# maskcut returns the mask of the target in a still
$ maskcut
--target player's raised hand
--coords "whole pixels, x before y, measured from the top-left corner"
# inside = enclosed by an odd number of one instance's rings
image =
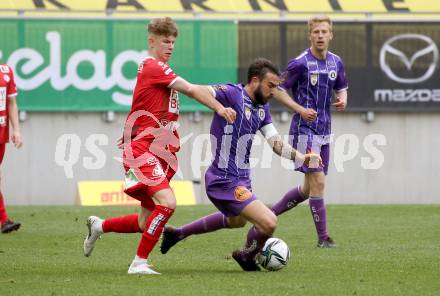
[[[14,145],[17,149],[21,148],[23,144],[21,134],[19,131],[13,131],[11,138],[11,140]]]
[[[235,121],[236,117],[236,111],[229,107],[227,108],[223,107],[218,110],[217,109],[217,114],[225,119],[228,123],[232,124]]]
[[[314,109],[310,108],[303,108],[300,112],[300,116],[306,121],[308,122],[312,122],[316,119],[317,115],[317,113]]]
[[[340,98],[336,98],[336,99],[335,103],[331,104],[336,107],[336,110],[340,112],[340,111],[344,111],[346,107],[347,101],[346,99]]]
[[[308,153],[304,155],[304,163],[307,167],[312,168],[317,168],[322,167],[322,160],[320,156],[320,155],[312,153]]]

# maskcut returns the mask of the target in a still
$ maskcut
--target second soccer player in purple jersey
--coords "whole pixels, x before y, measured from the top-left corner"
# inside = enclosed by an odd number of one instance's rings
[[[305,176],[303,185],[292,189],[278,202],[272,208],[275,214],[279,215],[308,199],[318,236],[318,247],[327,248],[336,247],[335,241],[328,235],[326,211],[324,201],[325,177],[328,171],[330,149],[329,145],[331,130],[331,105],[335,106],[337,111],[344,111],[347,103],[347,91],[348,85],[344,68],[341,58],[328,50],[329,44],[333,37],[332,22],[328,16],[314,16],[308,22],[311,47],[289,62],[282,76],[281,87],[292,92],[293,100],[284,92],[274,95],[277,99],[295,112],[291,124],[289,133],[293,146],[301,152],[310,151],[320,154],[324,165],[318,168],[310,168],[303,166],[297,167],[296,170],[303,172]],[[336,101],[332,104],[332,97],[335,92]]]

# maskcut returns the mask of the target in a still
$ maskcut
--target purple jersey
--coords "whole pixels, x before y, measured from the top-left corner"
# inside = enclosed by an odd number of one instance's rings
[[[214,158],[209,170],[220,178],[224,179],[235,178],[249,178],[250,174],[249,163],[249,158],[254,137],[257,131],[266,125],[272,123],[272,120],[269,108],[269,104],[262,105],[254,104],[245,90],[243,85],[239,84],[213,85],[216,99],[225,107],[231,107],[236,111],[237,115],[235,122],[232,124],[228,124],[225,119],[215,114],[212,122],[210,131],[212,138],[212,153]]]
[[[333,90],[340,91],[348,88],[348,84],[345,73],[344,66],[340,57],[330,52],[328,52],[325,60],[321,60],[312,55],[311,50],[309,48],[296,58],[290,61],[282,75],[282,82],[281,86],[286,90],[291,89],[294,100],[303,107],[308,108],[312,108],[317,111],[317,119],[311,123],[304,121],[298,113],[294,113],[290,129],[290,135],[321,135],[325,136],[331,134],[331,118],[330,109]]]

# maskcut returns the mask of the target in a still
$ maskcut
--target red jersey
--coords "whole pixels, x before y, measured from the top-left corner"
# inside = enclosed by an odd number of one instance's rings
[[[8,98],[17,95],[17,91],[15,83],[12,69],[7,65],[0,64],[0,143],[5,143],[9,142],[9,129],[8,106]]]
[[[126,121],[125,128],[132,128],[131,133],[133,139],[142,132],[145,132],[141,139],[151,142],[156,138],[161,138],[161,142],[166,144],[169,151],[174,152],[179,150],[178,143],[176,148],[176,141],[179,137],[176,130],[179,111],[179,103],[178,92],[168,87],[179,78],[167,64],[151,57],[147,57],[139,66],[136,85],[134,89],[132,107]]]

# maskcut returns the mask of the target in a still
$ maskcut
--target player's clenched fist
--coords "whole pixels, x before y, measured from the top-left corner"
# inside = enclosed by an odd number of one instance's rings
[[[346,107],[347,103],[347,102],[346,98],[337,98],[335,103],[331,104],[336,107],[336,110],[340,112],[340,111],[344,111]]]
[[[310,108],[303,108],[302,112],[301,110],[300,113],[301,117],[308,122],[312,122],[315,121],[316,117],[317,117],[317,113],[314,109]]]
[[[217,114],[225,119],[230,124],[234,122],[236,118],[236,111],[231,108],[225,108],[223,107],[218,110],[217,109]]]

